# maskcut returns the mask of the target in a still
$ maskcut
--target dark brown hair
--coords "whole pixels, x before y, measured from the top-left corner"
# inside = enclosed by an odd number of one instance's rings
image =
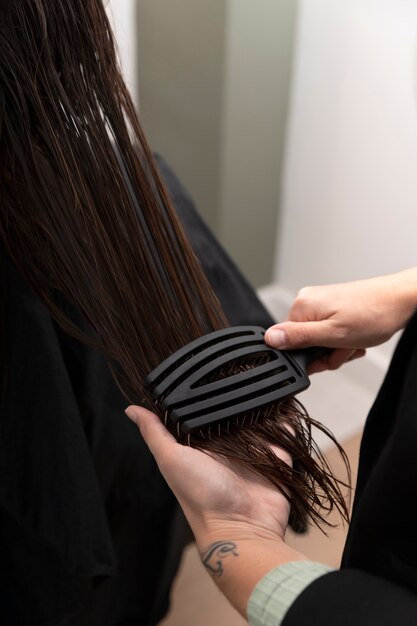
[[[0,175],[1,195],[0,234],[15,263],[64,330],[104,351],[126,399],[151,403],[144,390],[144,377],[162,360],[183,345],[208,332],[225,327],[228,322],[180,226],[152,156],[119,69],[112,34],[101,0],[15,0],[2,3],[0,14]],[[315,522],[324,522],[323,509],[337,508],[347,520],[348,512],[339,484],[311,437],[312,425],[329,432],[310,418],[295,400],[290,399],[262,410],[257,423],[231,424],[229,433],[193,436],[190,445],[222,455],[267,479],[286,493],[292,505],[294,523],[302,526],[307,515]],[[91,335],[84,335],[65,312],[64,299],[79,308],[91,326]],[[288,449],[296,463],[293,470],[273,455],[271,443]],[[285,426],[292,425],[295,437]]]

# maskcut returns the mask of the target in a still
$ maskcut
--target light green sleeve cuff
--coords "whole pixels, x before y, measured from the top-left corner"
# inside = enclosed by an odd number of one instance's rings
[[[252,593],[248,603],[248,621],[251,626],[280,626],[287,611],[294,601],[309,584],[319,577],[333,570],[333,568],[323,564],[311,561],[293,561],[280,566],[266,574],[257,585]]]

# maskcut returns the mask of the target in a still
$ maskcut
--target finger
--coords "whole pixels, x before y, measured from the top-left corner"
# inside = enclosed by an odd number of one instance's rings
[[[366,349],[361,349],[363,348],[355,350],[354,354],[349,358],[349,361],[352,361],[365,356],[366,354]]]
[[[328,371],[327,361],[323,359],[321,359],[312,363],[307,369],[307,374],[310,376],[314,374],[319,373],[326,371]]]
[[[330,354],[320,359],[318,359],[310,364],[307,371],[309,375],[320,372],[330,370],[334,370],[339,368],[343,364],[348,361],[355,351],[354,349],[334,349]]]
[[[334,370],[340,368],[344,363],[349,362],[362,357],[366,355],[366,349],[357,349],[353,350],[343,349],[333,350],[331,355],[313,362],[308,368],[308,373],[309,375],[329,370]]]
[[[131,405],[125,411],[126,415],[137,424],[144,439],[150,450],[157,462],[173,448],[171,447],[178,445],[174,437],[170,434],[157,415],[142,407]]]
[[[301,322],[286,322],[270,327],[265,334],[265,339],[266,343],[278,349],[297,349],[311,346],[340,347],[341,338],[336,335],[334,325],[328,320],[323,321]]]
[[[352,361],[362,356],[366,353],[366,349],[338,349],[332,351],[327,358],[327,365],[329,370],[335,370],[341,367],[344,363]]]
[[[341,367],[345,363],[351,359],[354,354],[356,350],[354,349],[346,349],[340,348],[342,349],[335,349],[328,355],[327,360],[328,370],[335,370]]]

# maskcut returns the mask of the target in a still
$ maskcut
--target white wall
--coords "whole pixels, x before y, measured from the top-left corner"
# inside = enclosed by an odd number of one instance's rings
[[[301,0],[299,8],[281,203],[277,237],[274,284],[262,291],[262,297],[278,319],[283,319],[298,289],[305,285],[337,282],[393,272],[417,264],[417,3],[413,0]],[[388,365],[396,338],[390,343],[370,350],[366,359],[357,362],[342,370],[370,389],[376,390]]]
[[[118,48],[120,60],[125,80],[133,98],[136,103],[138,98],[138,72],[137,68],[136,29],[136,0],[110,0],[106,5],[106,9],[113,27]]]
[[[301,0],[299,14],[282,202],[275,269],[275,280],[292,294],[302,285],[346,280],[389,272],[417,264],[417,119],[416,106],[417,62],[417,3],[413,0]]]

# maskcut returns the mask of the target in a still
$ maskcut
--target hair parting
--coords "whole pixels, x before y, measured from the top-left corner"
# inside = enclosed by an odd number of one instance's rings
[[[128,401],[144,401],[166,421],[166,416],[152,401],[144,387],[144,379],[163,359],[194,339],[229,324],[183,232],[153,158],[119,68],[112,32],[101,0],[15,0],[0,7],[0,235],[13,261],[62,327],[72,335],[100,349],[106,355],[114,376]],[[303,530],[307,518],[319,525],[329,524],[326,513],[336,508],[347,521],[349,511],[341,488],[350,486],[336,477],[313,440],[312,426],[324,431],[338,448],[350,476],[347,457],[331,433],[310,417],[295,399],[289,399],[237,420],[190,436],[180,442],[221,456],[249,470],[283,490],[291,502],[293,527]],[[65,300],[78,307],[92,328],[88,335],[75,325],[65,306]],[[293,469],[277,458],[270,446],[286,448],[294,460]]]

